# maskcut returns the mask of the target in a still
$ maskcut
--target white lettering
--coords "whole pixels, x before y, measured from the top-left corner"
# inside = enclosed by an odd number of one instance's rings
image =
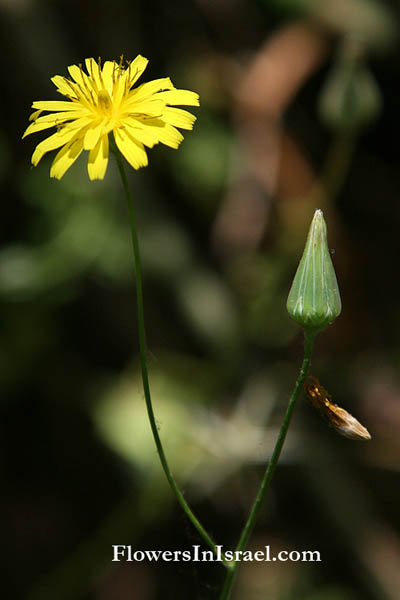
[[[198,562],[200,561],[199,556],[199,550],[200,546],[198,545],[194,545],[193,547],[194,551],[194,555],[193,562]]]
[[[216,561],[218,561],[222,562],[223,560],[222,549],[223,551],[223,546],[219,545],[217,545],[216,548],[217,550]]]
[[[144,552],[139,550],[140,551],[135,551],[133,555],[133,560],[139,562],[143,561],[145,558],[145,554]]]
[[[320,553],[319,551],[303,551],[302,554],[302,560],[306,562],[308,561],[313,562],[313,561],[320,562],[321,562],[321,558]],[[317,558],[313,558],[316,554]]]
[[[113,557],[112,561],[120,561],[119,555],[124,556],[126,546],[124,545],[113,545]]]
[[[147,550],[145,553],[149,561],[158,561],[162,553],[160,550]]]
[[[201,545],[193,545],[191,550],[176,550],[172,551],[168,550],[139,550],[133,551],[132,545],[112,544],[113,553],[112,562],[118,562],[122,561],[131,562],[141,562],[147,559],[150,562],[157,562],[161,560],[167,562],[193,561],[194,562],[211,562],[215,561],[228,563],[234,561],[239,562],[260,561],[289,561],[296,562],[300,561],[307,562],[321,562],[321,555],[319,551],[304,550],[304,551],[291,550],[291,551],[282,550],[275,556],[271,556],[270,545],[264,546],[265,552],[261,550],[253,552],[248,550],[238,550],[232,551],[228,549],[225,553],[222,545],[215,545],[215,551],[207,550],[200,551]]]
[[[290,560],[294,562],[296,562],[300,560],[301,556],[300,552],[296,551],[291,551],[289,555]]]

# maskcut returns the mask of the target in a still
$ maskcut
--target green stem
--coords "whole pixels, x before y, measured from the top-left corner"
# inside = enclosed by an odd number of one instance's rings
[[[171,488],[183,510],[207,545],[217,554],[217,548],[215,543],[193,512],[186,501],[175,480],[169,467],[159,434],[153,410],[149,383],[147,361],[147,349],[144,318],[143,289],[142,282],[142,271],[140,254],[135,215],[127,179],[121,155],[117,148],[113,147],[113,151],[115,155],[125,194],[129,212],[131,234],[135,267],[137,299],[137,314],[140,360],[143,386],[146,406],[149,420],[153,436],[157,449],[162,467]],[[223,564],[228,568],[231,568],[224,560]]]
[[[269,462],[246,523],[243,529],[234,552],[245,550],[248,540],[251,534],[273,475],[275,471],[286,437],[296,403],[301,391],[309,366],[316,332],[305,332],[305,345],[303,362],[286,410],[279,433],[278,437]],[[233,585],[237,572],[239,561],[234,561],[231,565],[232,567],[226,574],[224,585],[219,600],[228,600],[231,594]]]

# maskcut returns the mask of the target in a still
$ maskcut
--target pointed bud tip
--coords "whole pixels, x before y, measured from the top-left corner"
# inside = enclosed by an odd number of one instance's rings
[[[310,229],[313,225],[317,224],[321,226],[321,225],[326,227],[326,224],[324,219],[323,212],[321,209],[315,209],[315,210],[311,224]]]

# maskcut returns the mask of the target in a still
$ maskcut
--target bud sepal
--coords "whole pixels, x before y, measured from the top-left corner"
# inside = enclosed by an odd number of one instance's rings
[[[289,315],[307,331],[312,331],[316,332],[326,328],[339,316],[342,307],[338,285],[327,242],[327,230],[325,221],[321,210],[316,210],[310,227],[304,251],[294,278],[287,302],[287,308]]]

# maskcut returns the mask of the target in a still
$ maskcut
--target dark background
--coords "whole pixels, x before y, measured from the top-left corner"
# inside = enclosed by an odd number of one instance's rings
[[[315,207],[323,208],[343,302],[342,316],[317,339],[311,370],[338,403],[354,414],[372,433],[368,444],[346,440],[327,427],[305,398],[299,402],[287,443],[249,548],[320,550],[322,563],[243,563],[234,598],[281,600],[397,600],[400,596],[399,472],[400,460],[400,287],[399,52],[396,3],[357,1],[180,0],[173,2],[0,0],[1,89],[0,172],[2,191],[0,274],[1,323],[0,376],[3,390],[1,409],[2,597],[33,600],[217,599],[223,576],[223,567],[209,563],[112,563],[112,544],[130,544],[135,549],[184,550],[202,542],[177,505],[161,472],[146,417],[139,371],[132,258],[126,209],[115,165],[111,161],[104,182],[88,182],[85,155],[58,181],[48,178],[52,157],[46,156],[37,168],[30,168],[30,156],[43,134],[21,139],[34,100],[58,99],[49,78],[88,57],[133,59],[139,52],[151,60],[142,81],[169,75],[177,87],[198,91],[201,101],[197,122],[178,151],[159,147],[149,152],[149,168],[129,173],[138,219],[145,274],[145,303],[151,385],[157,419],[170,463],[192,506],[220,545],[234,547],[272,448],[302,357],[302,333],[285,312],[286,299]]]

